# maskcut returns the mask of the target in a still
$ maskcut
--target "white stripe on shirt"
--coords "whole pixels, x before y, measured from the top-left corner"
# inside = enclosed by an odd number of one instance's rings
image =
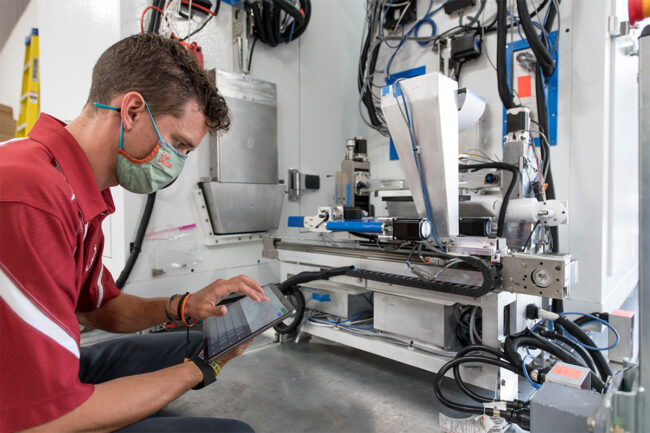
[[[0,269],[0,296],[15,313],[20,318],[35,329],[51,339],[70,352],[78,358],[80,357],[80,352],[76,341],[60,326],[43,313],[40,309],[31,302],[2,269]]]
[[[1,146],[14,142],[22,140],[26,140],[29,138],[27,137],[18,137],[20,138],[15,138],[8,140],[4,142],[0,142],[0,146]]]
[[[102,265],[99,276],[97,282],[98,287],[99,291],[97,304],[96,307],[98,310],[101,306],[101,304],[103,299],[104,293],[104,289],[102,284],[103,266],[104,265]]]

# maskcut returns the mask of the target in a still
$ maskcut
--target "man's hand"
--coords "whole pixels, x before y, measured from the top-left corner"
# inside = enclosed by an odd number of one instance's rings
[[[231,360],[236,357],[244,353],[245,351],[255,339],[254,338],[239,346],[235,349],[231,351],[216,359],[217,364],[222,368]]]
[[[203,320],[211,316],[222,316],[226,314],[227,310],[226,306],[218,306],[216,305],[231,293],[239,293],[247,296],[255,301],[268,301],[269,299],[263,295],[264,292],[260,285],[254,280],[244,275],[242,275],[226,280],[220,279],[215,281],[192,295],[187,301],[185,308],[185,313],[194,319]]]

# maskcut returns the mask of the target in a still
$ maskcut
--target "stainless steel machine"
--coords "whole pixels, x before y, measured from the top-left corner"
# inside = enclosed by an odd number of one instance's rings
[[[322,337],[434,372],[447,363],[466,342],[498,347],[505,336],[526,328],[525,307],[530,304],[543,305],[550,299],[564,299],[577,279],[577,262],[568,254],[552,254],[545,235],[550,227],[568,223],[568,206],[564,201],[537,199],[531,183],[539,179],[525,112],[511,114],[522,118],[520,126],[508,132],[502,163],[487,163],[458,153],[460,101],[467,91],[459,91],[455,81],[437,72],[401,81],[383,88],[382,109],[396,147],[406,182],[400,190],[391,185],[393,196],[405,197],[416,208],[401,207],[406,215],[370,216],[366,205],[358,206],[360,193],[377,195],[383,182],[373,179],[359,139],[350,140],[342,169],[337,175],[336,203],[319,207],[315,215],[289,217],[289,226],[321,235],[322,241],[267,239],[263,255],[280,260],[282,279],[307,271],[351,266],[344,275],[300,285],[307,312],[297,336],[308,334]],[[462,369],[466,381],[497,392],[501,399],[517,398],[518,376],[505,368],[485,367]]]

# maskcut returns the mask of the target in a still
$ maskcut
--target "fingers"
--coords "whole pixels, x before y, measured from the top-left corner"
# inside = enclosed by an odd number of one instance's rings
[[[215,311],[215,315],[218,316],[223,316],[227,314],[227,307],[224,305],[220,305],[222,306],[216,306]]]
[[[258,282],[251,278],[245,275],[241,275],[237,277],[234,278],[241,278],[245,283],[256,291],[263,295],[264,291]]]
[[[270,299],[263,295],[263,289],[259,285],[259,284],[250,278],[242,275],[231,279],[225,284],[228,284],[230,293],[238,293],[243,294],[247,296],[256,301],[267,301]]]

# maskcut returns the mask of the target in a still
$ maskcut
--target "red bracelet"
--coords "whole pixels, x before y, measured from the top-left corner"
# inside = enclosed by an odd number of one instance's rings
[[[184,325],[188,327],[192,327],[197,323],[197,319],[193,319],[195,320],[191,324],[187,323],[185,313],[185,306],[187,301],[191,296],[191,294],[187,294],[182,300],[181,309],[181,318]]]

